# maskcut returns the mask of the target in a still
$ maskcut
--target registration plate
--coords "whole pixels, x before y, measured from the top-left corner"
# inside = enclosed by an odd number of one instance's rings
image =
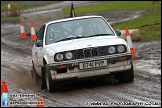
[[[101,60],[97,61],[93,61],[87,62],[79,63],[79,69],[83,69],[92,68],[96,67],[107,66],[107,60]]]

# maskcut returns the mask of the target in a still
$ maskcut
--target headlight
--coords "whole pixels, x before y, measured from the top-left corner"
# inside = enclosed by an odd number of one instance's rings
[[[60,61],[61,60],[63,60],[63,54],[59,53],[56,55],[56,59]]]
[[[108,51],[111,55],[112,54],[116,52],[116,50],[114,46],[110,46],[108,49]]]
[[[72,59],[73,55],[71,52],[67,52],[65,55],[66,59]]]
[[[124,52],[125,49],[123,45],[119,45],[118,48],[117,48],[119,53]]]

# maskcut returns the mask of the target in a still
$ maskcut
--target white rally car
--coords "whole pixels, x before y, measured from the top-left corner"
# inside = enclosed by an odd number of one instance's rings
[[[71,18],[57,20],[48,22],[42,25],[38,31],[36,40],[34,45],[32,49],[32,65],[33,70],[31,72],[34,83],[38,80],[36,79],[41,78],[42,85],[42,89],[46,88],[50,92],[59,90],[61,81],[69,81],[83,79],[91,79],[89,78],[95,79],[104,78],[109,75],[113,75],[121,82],[130,82],[134,80],[134,72],[132,62],[132,56],[129,47],[127,43],[124,39],[117,37],[122,33],[118,30],[114,30],[106,20],[101,16],[97,16],[83,16]],[[56,32],[61,33],[61,37],[55,38]],[[89,28],[93,29],[93,32],[90,32]],[[87,30],[89,30],[89,34],[85,34]],[[88,23],[92,26],[87,27]]]

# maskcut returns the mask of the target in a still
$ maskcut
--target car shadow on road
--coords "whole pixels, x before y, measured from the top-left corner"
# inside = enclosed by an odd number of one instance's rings
[[[117,80],[112,77],[114,76],[109,76],[108,78],[102,79],[97,79],[83,80],[69,81],[61,83],[62,85],[59,91],[60,92],[74,91],[77,90],[86,89],[84,88],[89,89],[99,87],[108,86],[122,84]]]

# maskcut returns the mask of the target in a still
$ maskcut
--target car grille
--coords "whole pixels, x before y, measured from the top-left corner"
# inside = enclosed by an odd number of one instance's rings
[[[74,59],[81,59],[91,57],[101,56],[108,55],[108,51],[106,50],[109,48],[105,47],[94,47],[96,48],[92,48],[82,49],[76,50],[73,52],[74,56]]]
[[[98,48],[89,48],[87,49],[83,49],[83,54],[84,58],[96,56],[98,56]]]

